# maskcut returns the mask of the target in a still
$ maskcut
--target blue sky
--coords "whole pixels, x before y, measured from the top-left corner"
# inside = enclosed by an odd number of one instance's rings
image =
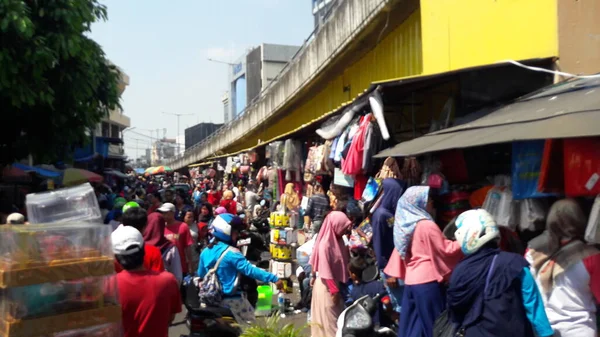
[[[227,87],[228,65],[210,62],[207,58],[231,62],[240,57],[247,48],[263,43],[301,45],[313,29],[311,0],[101,0],[108,8],[109,21],[94,24],[91,36],[102,46],[109,59],[123,69],[130,76],[130,84],[121,98],[125,114],[131,118],[131,123],[136,129],[125,134],[126,152],[130,158],[136,157],[136,146],[140,148],[138,155],[144,154],[141,148],[149,146],[150,142],[148,129],[167,129],[166,137],[175,137],[177,130],[176,117],[165,115],[161,112],[195,114],[180,117],[180,134],[187,127],[200,122],[223,122],[222,96]]]

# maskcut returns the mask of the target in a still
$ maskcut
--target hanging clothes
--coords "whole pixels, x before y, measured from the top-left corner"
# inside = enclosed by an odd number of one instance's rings
[[[348,127],[337,140],[334,156],[334,162],[341,162],[343,149],[347,139],[349,131]]]
[[[368,114],[362,117],[357,127],[356,132],[352,138],[352,142],[349,149],[346,159],[342,161],[342,172],[347,175],[357,175],[363,173],[363,158],[365,141],[365,137],[369,127],[372,114]]]
[[[281,167],[286,171],[286,180],[290,180],[295,179],[295,181],[300,181],[300,174],[302,169],[301,167],[302,161],[301,157],[302,151],[301,143],[297,141],[291,139],[287,139],[284,144],[284,149],[283,162]],[[291,177],[293,173],[295,176]]]

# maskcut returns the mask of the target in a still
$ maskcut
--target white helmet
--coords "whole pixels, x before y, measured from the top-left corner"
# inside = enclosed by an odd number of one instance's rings
[[[483,209],[476,209],[467,211],[459,215],[455,223],[457,228],[455,232],[455,237],[460,245],[464,254],[468,255],[474,253],[487,243],[500,237],[499,230],[491,214]]]

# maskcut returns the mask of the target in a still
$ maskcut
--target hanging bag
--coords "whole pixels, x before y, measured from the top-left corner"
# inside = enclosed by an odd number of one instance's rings
[[[433,332],[433,337],[463,337],[465,333],[464,328],[456,329],[454,325],[450,322],[449,317],[449,313],[447,309],[440,314],[434,323]],[[484,290],[484,294],[486,293],[488,288],[491,277],[498,255],[496,254],[493,259],[487,274],[485,286]]]
[[[208,306],[219,306],[223,299],[222,286],[220,282],[216,273],[220,263],[228,252],[233,248],[229,247],[223,252],[212,269],[210,269],[199,286],[199,299],[201,304]]]

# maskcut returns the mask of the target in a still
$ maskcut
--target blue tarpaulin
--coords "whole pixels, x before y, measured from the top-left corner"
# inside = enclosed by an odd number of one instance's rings
[[[32,171],[40,175],[41,176],[48,178],[57,178],[61,176],[62,175],[61,173],[36,167],[34,167],[18,163],[14,163],[12,166],[27,172],[31,172]]]

